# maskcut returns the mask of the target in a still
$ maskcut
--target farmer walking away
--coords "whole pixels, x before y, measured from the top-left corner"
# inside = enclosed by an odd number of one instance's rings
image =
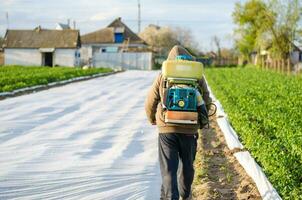
[[[192,199],[191,187],[194,176],[194,170],[193,163],[195,159],[198,135],[198,129],[203,127],[209,123],[207,113],[211,104],[211,100],[209,93],[203,74],[203,67],[201,63],[194,61],[195,59],[186,49],[180,46],[174,46],[170,52],[167,59],[162,66],[162,71],[155,80],[147,96],[145,104],[145,108],[148,119],[153,125],[157,125],[159,132],[158,142],[159,160],[162,179],[161,192],[160,200],[188,200]]]

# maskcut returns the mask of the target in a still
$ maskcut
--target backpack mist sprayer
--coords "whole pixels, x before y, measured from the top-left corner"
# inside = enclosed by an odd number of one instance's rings
[[[208,114],[205,103],[202,97],[202,92],[199,85],[199,82],[203,75],[203,67],[202,63],[198,62],[192,61],[192,57],[187,55],[181,55],[176,57],[176,60],[168,60],[163,63],[162,70],[162,74],[164,78],[164,93],[163,106],[165,110],[165,123],[184,124],[200,124],[201,128],[208,124]]]

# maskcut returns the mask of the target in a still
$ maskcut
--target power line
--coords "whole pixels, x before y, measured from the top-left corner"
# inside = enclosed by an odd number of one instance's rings
[[[152,19],[141,19],[141,5],[139,1],[139,0],[138,1],[138,18],[136,19],[131,18],[127,19],[128,18],[123,18],[123,21],[130,22],[137,22],[138,26],[138,27],[142,28],[141,27],[142,22],[147,23],[149,22],[158,24],[163,23],[225,23],[230,21],[231,20],[219,19],[202,19],[198,20],[170,19],[162,19],[158,18]],[[18,22],[22,21],[23,22],[33,23],[31,22],[45,23],[49,23],[56,22],[64,20],[64,18],[47,18],[43,19],[39,18],[35,19],[31,18],[32,19],[18,18],[19,19],[14,21]],[[110,18],[102,20],[92,20],[85,18],[87,19],[78,19],[76,20],[80,23],[92,22],[90,23],[97,22],[106,22],[106,23],[111,21],[114,20]],[[6,18],[8,18],[8,12],[6,12]],[[66,16],[67,20],[70,17]]]

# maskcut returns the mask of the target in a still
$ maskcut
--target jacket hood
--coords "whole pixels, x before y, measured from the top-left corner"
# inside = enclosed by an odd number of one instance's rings
[[[194,61],[194,57],[183,47],[179,45],[175,45],[171,50],[168,55],[167,61],[168,60],[175,60],[178,55],[187,55],[192,57]]]

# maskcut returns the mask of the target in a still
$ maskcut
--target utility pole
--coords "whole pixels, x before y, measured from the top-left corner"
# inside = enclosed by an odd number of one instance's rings
[[[141,9],[140,0],[138,0],[138,33],[140,33],[141,29]]]
[[[7,25],[7,29],[9,29],[9,16],[7,11],[6,13],[6,17]]]
[[[74,19],[73,24],[73,28],[75,31],[76,27],[76,21]]]

